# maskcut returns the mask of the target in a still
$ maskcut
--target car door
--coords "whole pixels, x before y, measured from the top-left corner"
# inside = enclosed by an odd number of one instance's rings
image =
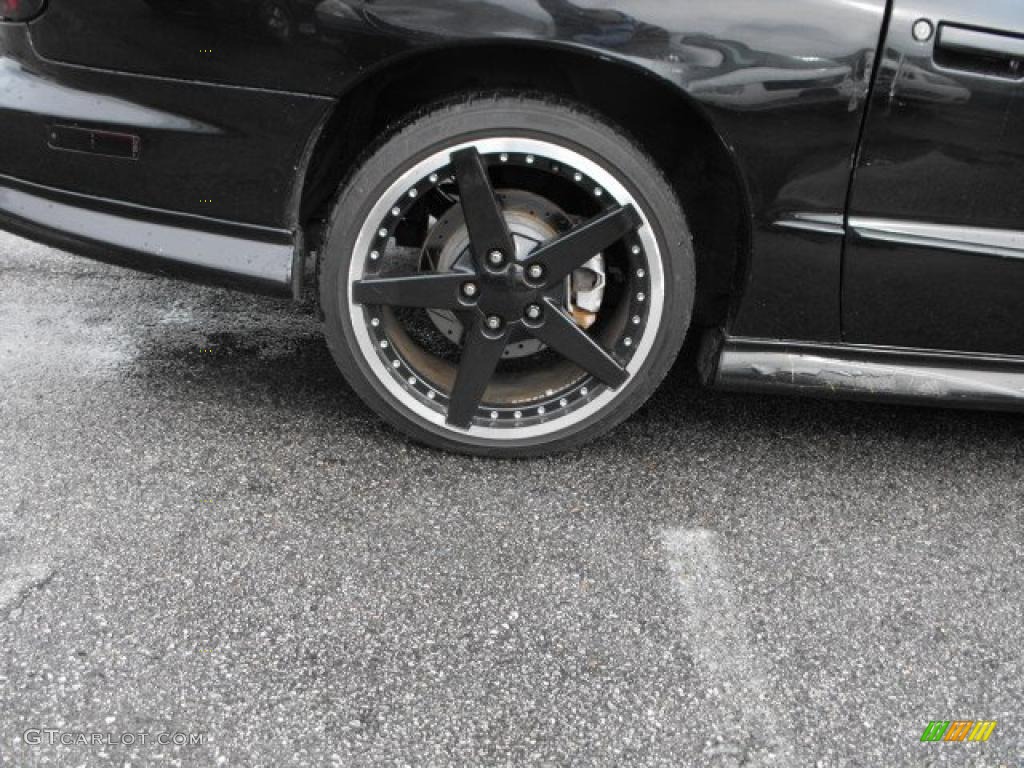
[[[844,260],[842,316],[845,342],[1024,356],[1024,4],[1019,0],[895,0],[852,185]]]

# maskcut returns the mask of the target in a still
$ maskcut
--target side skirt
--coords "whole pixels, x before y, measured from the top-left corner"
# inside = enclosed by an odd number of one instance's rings
[[[705,338],[701,357],[703,378],[707,384],[722,390],[769,393],[787,393],[847,399],[867,399],[901,403],[998,410],[1024,410],[1024,358],[851,345],[807,343],[724,337],[717,332]]]
[[[236,289],[282,296],[297,295],[301,277],[302,241],[293,232],[165,211],[55,189],[0,175],[0,229],[90,258],[148,272]]]

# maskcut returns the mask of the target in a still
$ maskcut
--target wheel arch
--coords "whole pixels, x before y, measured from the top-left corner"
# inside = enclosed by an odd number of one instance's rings
[[[337,189],[360,158],[402,119],[432,104],[472,91],[520,90],[566,98],[602,116],[632,137],[657,163],[675,191],[689,220],[697,261],[697,297],[692,326],[699,328],[723,326],[734,309],[749,265],[751,249],[751,215],[748,188],[733,153],[701,105],[680,87],[636,64],[568,45],[511,40],[464,43],[424,49],[388,60],[379,67],[366,72],[341,95],[308,152],[306,165],[300,170],[296,207],[301,227],[314,233],[309,239],[312,249],[317,247],[316,229]]]

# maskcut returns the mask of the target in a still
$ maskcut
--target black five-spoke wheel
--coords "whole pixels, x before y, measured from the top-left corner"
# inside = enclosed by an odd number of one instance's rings
[[[354,183],[344,193],[327,243],[321,290],[331,348],[353,386],[389,420],[430,443],[477,452],[519,455],[566,447],[614,424],[644,401],[679,349],[692,302],[692,253],[668,254],[665,225],[686,228],[671,193],[640,153],[593,117],[543,103],[515,100],[517,114],[510,116],[501,99],[484,99],[468,108],[443,108],[409,127],[362,168],[367,184]],[[590,153],[565,134],[572,119],[599,145]],[[392,149],[421,143],[434,149],[410,158],[396,157]],[[379,191],[361,200],[346,199],[371,185]],[[447,142],[431,141],[438,132],[452,136]],[[496,136],[494,122],[510,123]],[[636,165],[642,178],[629,178]]]
[[[465,312],[469,317],[455,385],[449,399],[446,423],[468,429],[515,329],[520,329],[557,351],[608,387],[617,388],[629,378],[626,369],[574,322],[558,298],[570,274],[641,225],[640,216],[632,205],[618,206],[540,246],[524,260],[517,260],[515,243],[479,152],[471,146],[450,155],[459,199],[468,230],[470,259],[464,268],[444,273],[430,273],[401,277],[369,277],[353,284],[353,301],[362,304],[443,309]]]

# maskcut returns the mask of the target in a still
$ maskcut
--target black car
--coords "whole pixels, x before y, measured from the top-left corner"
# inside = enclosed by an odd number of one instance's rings
[[[351,387],[390,423],[430,445],[484,454],[526,455],[570,447],[602,435],[642,405],[666,375],[688,337],[704,381],[715,387],[1018,409],[1024,402],[1024,6],[1019,0],[790,0],[691,0],[348,0],[188,3],[153,0],[0,0],[0,225],[19,234],[123,265],[256,291],[316,298],[330,349]],[[263,19],[271,33],[288,16],[288,34],[254,34],[250,19]]]

